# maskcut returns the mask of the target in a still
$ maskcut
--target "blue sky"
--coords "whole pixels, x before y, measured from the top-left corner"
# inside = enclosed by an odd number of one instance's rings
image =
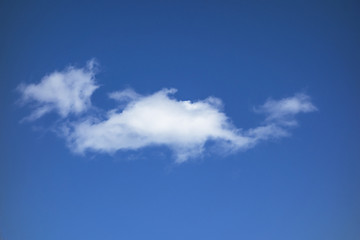
[[[360,145],[359,77],[360,33],[359,4],[353,1],[114,1],[72,2],[68,1],[2,1],[0,9],[0,75],[1,81],[0,160],[0,235],[4,240],[111,239],[322,239],[358,239],[360,235]]]

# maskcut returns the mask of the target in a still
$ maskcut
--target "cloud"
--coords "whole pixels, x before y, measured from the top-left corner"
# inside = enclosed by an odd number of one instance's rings
[[[133,90],[131,89],[126,89],[122,91],[119,91],[113,92],[109,94],[109,98],[113,99],[120,102],[128,102],[139,98],[141,96]]]
[[[84,112],[91,107],[91,103],[90,98],[92,94],[98,87],[95,83],[95,61],[91,59],[84,68],[76,68],[71,66],[62,71],[56,71],[42,78],[39,84],[21,84],[18,88],[22,95],[21,102],[24,104],[32,103],[33,111],[26,119],[29,120],[35,120],[41,117],[45,114],[54,111],[64,118],[71,114],[78,114]]]
[[[222,141],[235,148],[244,147],[252,142],[250,138],[238,134],[236,129],[231,125],[226,115],[218,110],[220,99],[210,98],[197,102],[175,100],[172,96],[175,92],[175,89],[164,89],[149,96],[140,96],[130,101],[124,109],[110,111],[106,119],[102,121],[98,119],[90,118],[72,124],[71,129],[66,136],[70,147],[76,152],[82,153],[88,150],[113,153],[119,150],[134,149],[155,145],[159,146],[165,145],[171,148],[175,153],[177,162],[182,162],[191,157],[196,156],[203,152],[205,143],[209,140]]]
[[[61,127],[61,134],[65,139],[69,147],[73,152],[81,154],[88,152],[114,153],[118,151],[137,150],[145,147],[158,146],[166,146],[171,149],[178,164],[203,154],[210,142],[222,152],[231,152],[248,149],[265,140],[289,136],[289,130],[298,124],[295,118],[297,114],[315,111],[316,107],[311,102],[310,97],[305,94],[297,94],[291,97],[278,100],[268,99],[265,104],[254,109],[256,113],[265,114],[265,120],[257,127],[245,130],[235,127],[223,111],[223,105],[220,99],[212,97],[197,101],[179,100],[174,97],[176,89],[164,89],[149,95],[144,96],[130,89],[110,93],[109,97],[117,102],[118,107],[107,111],[106,116],[93,116],[86,111],[91,105],[90,97],[96,88],[95,77],[91,61],[85,68],[77,68],[71,67],[61,72],[55,72],[43,78],[39,84],[33,84],[21,87],[21,92],[25,101],[33,100],[38,104],[30,118],[35,119],[51,111],[57,112],[63,119]],[[71,113],[77,114],[81,112],[86,112],[76,119],[64,119]]]
[[[276,122],[287,125],[296,125],[297,123],[294,118],[295,115],[299,113],[304,113],[316,111],[318,109],[310,102],[310,97],[303,93],[299,93],[292,97],[282,99],[278,101],[271,99],[267,100],[265,104],[258,108],[255,108],[255,112],[267,114],[266,121],[271,122]]]
[[[208,141],[213,141],[220,144],[224,151],[235,151],[241,149],[247,149],[254,146],[262,140],[288,136],[288,121],[295,121],[294,116],[301,112],[307,112],[316,110],[306,95],[298,95],[278,101],[270,100],[260,107],[261,111],[268,115],[264,124],[260,126],[246,131],[238,129],[231,124],[229,119],[221,110],[222,100],[212,97],[196,102],[176,100],[173,96],[175,89],[164,89],[149,96],[142,96],[131,90],[131,96],[137,96],[133,98],[127,98],[128,104],[121,110],[110,110],[105,120],[90,118],[71,124],[66,138],[70,147],[74,152],[81,153],[89,151],[113,153],[119,150],[137,149],[149,146],[167,146],[172,149],[175,155],[176,162],[180,163],[202,154]],[[129,89],[122,92],[117,92],[116,96],[128,96]],[[300,106],[290,107],[285,107],[291,104]]]

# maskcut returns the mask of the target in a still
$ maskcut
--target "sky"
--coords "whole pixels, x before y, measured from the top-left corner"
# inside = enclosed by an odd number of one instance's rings
[[[354,1],[77,1],[1,1],[0,13],[0,238],[5,240],[138,239],[234,239],[255,240],[272,239],[357,240],[360,236],[360,94],[360,27],[359,4]]]

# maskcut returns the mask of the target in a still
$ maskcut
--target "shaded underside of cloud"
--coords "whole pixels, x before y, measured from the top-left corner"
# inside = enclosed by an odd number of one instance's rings
[[[82,154],[88,151],[96,152],[111,153],[121,150],[135,150],[150,146],[167,146],[173,151],[176,162],[180,163],[201,155],[205,150],[206,142],[212,141],[223,149],[228,152],[249,148],[264,140],[282,137],[289,135],[289,129],[298,124],[295,118],[297,114],[315,111],[316,107],[311,103],[310,97],[304,94],[297,94],[291,97],[278,100],[269,99],[261,106],[254,109],[256,113],[265,114],[265,121],[257,127],[245,130],[235,127],[222,110],[222,103],[220,99],[212,97],[198,101],[191,101],[177,100],[174,96],[176,89],[164,89],[149,95],[144,96],[130,89],[109,93],[109,97],[117,102],[120,107],[107,111],[105,116],[99,118],[86,113],[91,106],[90,97],[97,87],[95,80],[95,74],[92,67],[93,63],[89,62],[85,68],[78,68],[70,67],[61,72],[55,72],[46,76],[37,84],[24,85],[19,86],[23,102],[36,102],[35,108],[29,119],[34,120],[51,111],[58,113],[64,119],[70,114],[84,114],[76,120],[63,120],[61,135],[64,136],[69,147],[73,152]]]

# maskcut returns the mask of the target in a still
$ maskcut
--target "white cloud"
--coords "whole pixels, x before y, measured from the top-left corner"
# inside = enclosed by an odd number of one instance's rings
[[[153,145],[165,145],[171,148],[176,154],[176,158],[177,162],[182,162],[193,156],[200,154],[203,150],[206,141],[211,140],[219,140],[231,143],[229,146],[242,147],[250,144],[248,137],[242,136],[236,133],[237,131],[229,122],[225,114],[218,110],[220,99],[211,98],[196,102],[184,101],[179,101],[170,97],[175,93],[175,89],[164,89],[149,96],[141,96],[137,94],[138,98],[131,100],[122,111],[113,110],[109,112],[107,119],[103,121],[91,118],[72,124],[71,129],[67,135],[70,147],[76,152],[82,152],[89,150],[104,152],[114,152],[118,150],[135,149]]]
[[[174,99],[175,89],[164,89],[147,96],[143,96],[130,89],[110,93],[109,97],[117,101],[118,107],[107,112],[107,115],[101,118],[92,116],[88,113],[83,115],[76,120],[64,119],[70,114],[78,115],[87,111],[91,106],[90,97],[97,87],[95,83],[94,61],[90,61],[85,68],[78,68],[70,67],[61,72],[55,72],[45,77],[37,84],[23,85],[19,87],[24,102],[36,102],[35,108],[29,119],[34,120],[51,111],[57,112],[62,118],[61,135],[65,138],[70,149],[75,152],[80,154],[90,151],[94,152],[113,153],[120,150],[135,150],[151,146],[168,146],[173,152],[177,163],[185,162],[191,158],[200,156],[206,149],[206,143],[212,141],[220,152],[229,152],[253,147],[260,142],[273,138],[277,138],[289,136],[289,129],[298,124],[295,118],[297,114],[315,111],[316,107],[311,103],[309,96],[302,94],[297,94],[291,97],[278,100],[268,99],[263,106],[255,108],[255,112],[265,114],[265,120],[260,126],[246,130],[236,128],[222,110],[222,103],[220,99],[212,97],[198,101],[188,101]]]
[[[91,105],[90,97],[98,86],[95,83],[95,64],[94,60],[90,60],[84,68],[76,68],[71,66],[62,71],[56,71],[42,78],[39,84],[21,84],[17,89],[22,93],[22,97],[21,101],[24,103],[33,103],[33,111],[30,116],[27,117],[27,120],[34,120],[41,117],[48,112],[55,111],[62,117],[67,117],[70,113],[78,114],[86,111]]]
[[[133,90],[131,89],[126,89],[122,91],[119,91],[113,92],[109,94],[109,98],[116,100],[120,102],[128,102],[139,98],[141,96]]]
[[[82,153],[88,150],[112,153],[120,150],[137,149],[149,146],[167,146],[172,149],[175,154],[176,162],[181,163],[193,157],[199,156],[204,151],[205,143],[210,140],[221,143],[222,148],[231,151],[250,148],[262,140],[288,136],[287,126],[284,125],[280,115],[272,122],[270,116],[278,111],[285,111],[283,106],[288,101],[296,100],[301,106],[308,105],[307,111],[312,111],[316,108],[309,102],[309,98],[298,95],[292,98],[277,101],[271,100],[271,112],[266,112],[269,118],[264,125],[245,131],[235,128],[230,122],[228,118],[220,109],[222,105],[220,99],[212,97],[201,101],[194,102],[177,100],[171,97],[175,93],[175,89],[164,89],[149,96],[142,96],[133,92],[136,97],[129,101],[125,108],[121,110],[111,110],[105,120],[90,118],[72,124],[66,136],[69,145],[74,152]],[[292,119],[296,113],[303,112],[301,107],[298,111],[292,111],[282,115],[284,119]],[[265,109],[270,105],[268,100],[260,109]],[[118,96],[123,96],[123,92],[118,92]]]
[[[265,104],[260,107],[255,109],[255,111],[261,113],[265,113],[267,116],[266,120],[270,123],[270,121],[288,125],[296,125],[296,121],[294,120],[294,116],[299,113],[305,113],[315,111],[317,110],[315,106],[310,102],[310,97],[302,93],[299,93],[292,97],[282,99],[278,101],[271,99],[267,100]]]

